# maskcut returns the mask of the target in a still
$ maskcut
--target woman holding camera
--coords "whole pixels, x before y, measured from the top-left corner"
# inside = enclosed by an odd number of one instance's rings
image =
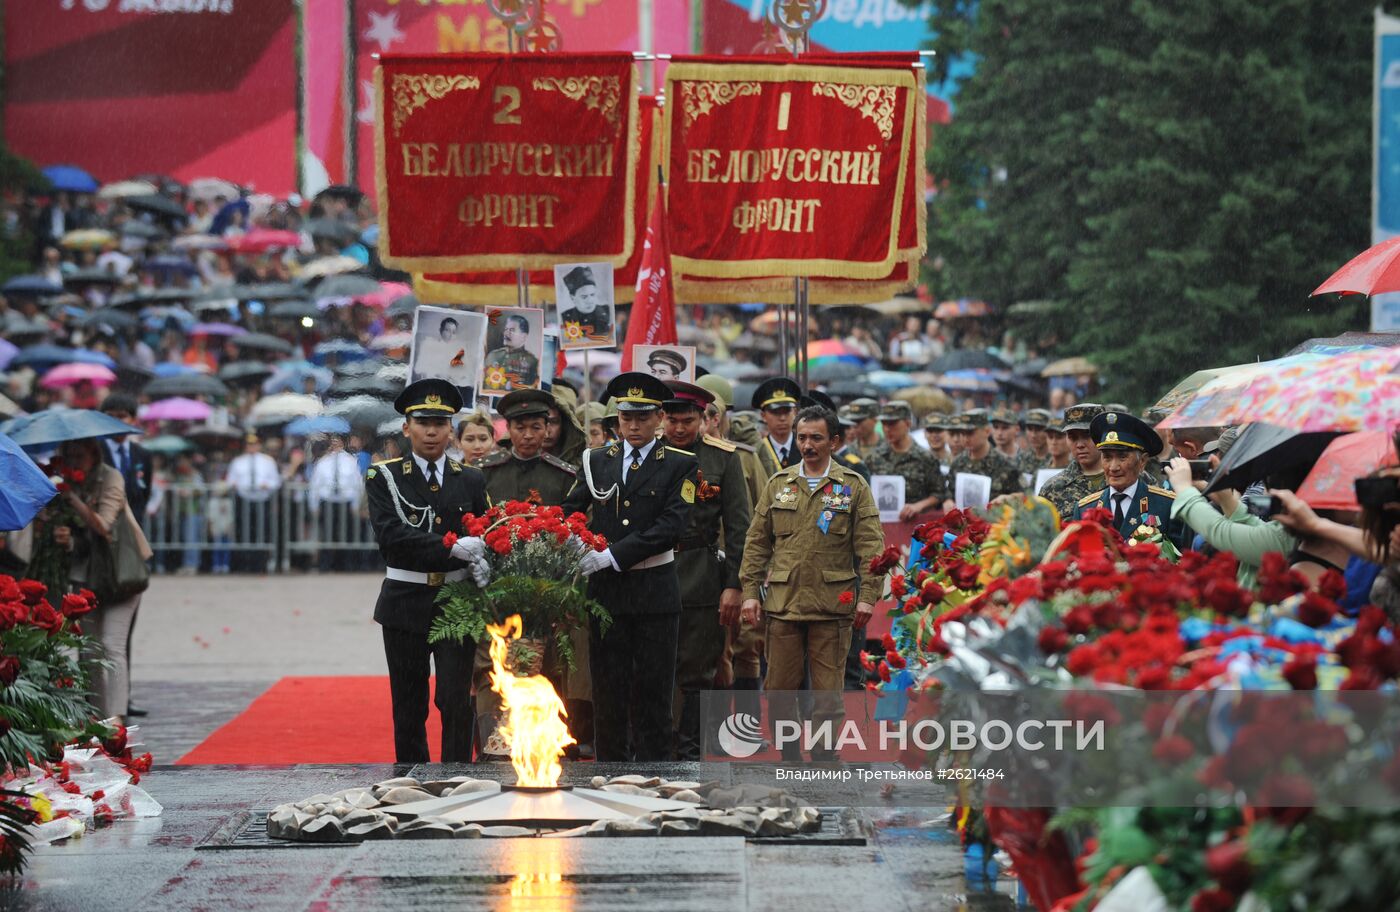
[[[1201,492],[1206,486],[1206,481],[1193,481],[1190,461],[1179,456],[1169,461],[1165,474],[1176,496],[1173,502],[1171,514],[1203,537],[1206,543],[1217,550],[1232,552],[1239,561],[1237,580],[1242,587],[1254,588],[1263,555],[1272,552],[1291,554],[1299,544],[1298,538],[1282,524],[1272,520],[1266,521],[1250,512],[1238,493],[1230,489],[1206,495]],[[1218,457],[1212,456],[1212,469],[1218,465]]]

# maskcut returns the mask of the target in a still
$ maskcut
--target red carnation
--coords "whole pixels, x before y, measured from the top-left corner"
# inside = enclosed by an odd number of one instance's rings
[[[1086,634],[1092,629],[1094,618],[1093,608],[1085,603],[1077,606],[1064,616],[1064,626],[1069,633],[1076,635]]]
[[[1335,601],[1339,601],[1346,597],[1347,591],[1345,580],[1342,574],[1335,570],[1327,570],[1316,583],[1316,591],[1325,598]]]
[[[1297,618],[1301,623],[1314,628],[1320,628],[1327,625],[1332,620],[1338,609],[1337,605],[1328,598],[1316,592],[1309,592],[1304,597],[1297,610]]]
[[[853,603],[854,599],[854,594],[850,591],[844,591],[838,597],[838,603],[842,605],[849,605]]]
[[[1215,578],[1206,583],[1203,593],[1206,602],[1215,610],[1221,614],[1228,616],[1242,617],[1246,615],[1253,602],[1253,594],[1243,589],[1231,578]]]
[[[20,663],[18,659],[12,656],[7,656],[0,660],[0,682],[7,686],[12,685],[19,675],[20,671]]]
[[[1295,656],[1284,665],[1282,675],[1294,690],[1315,690],[1318,685],[1316,670],[1316,660],[1314,656]]]
[[[445,533],[442,540],[444,547],[450,550],[457,542],[459,538],[456,533],[450,532]]]
[[[907,593],[906,578],[901,575],[896,575],[891,578],[890,586],[891,590],[891,596],[897,600],[903,599]]]
[[[875,661],[871,654],[863,650],[859,654],[862,667],[868,672],[873,672],[877,669]]]
[[[1088,676],[1098,665],[1100,661],[1097,648],[1090,644],[1086,644],[1077,647],[1069,653],[1066,663],[1067,670],[1076,677]]]
[[[1039,634],[1037,640],[1038,646],[1043,653],[1051,655],[1061,652],[1068,646],[1070,639],[1066,631],[1058,627],[1049,626],[1042,629]]]
[[[1165,765],[1173,766],[1181,764],[1192,757],[1195,752],[1194,746],[1189,739],[1179,735],[1173,735],[1159,739],[1153,746],[1153,757]]]
[[[1191,912],[1232,912],[1237,906],[1237,896],[1225,890],[1212,888],[1200,891],[1191,899]]]
[[[900,669],[906,667],[906,661],[903,656],[896,651],[890,650],[886,655],[885,661],[891,668]]]
[[[882,681],[888,683],[891,679],[891,671],[889,666],[886,662],[881,661],[878,666],[878,675]]]

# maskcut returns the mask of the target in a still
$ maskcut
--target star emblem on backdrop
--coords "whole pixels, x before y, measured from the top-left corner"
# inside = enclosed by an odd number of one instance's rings
[[[381,14],[371,11],[368,14],[370,18],[370,27],[365,31],[364,36],[367,40],[375,41],[378,45],[381,52],[387,51],[394,42],[405,40],[406,34],[399,28],[397,11]]]

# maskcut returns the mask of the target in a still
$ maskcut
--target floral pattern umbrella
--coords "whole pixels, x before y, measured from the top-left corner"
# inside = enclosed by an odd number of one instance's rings
[[[1257,372],[1240,384],[1238,374],[1222,377],[1204,386],[1195,398],[1180,407],[1162,422],[1159,428],[1224,426],[1252,422],[1263,422],[1301,432],[1337,431],[1341,432],[1388,431],[1400,421],[1400,349],[1375,349],[1307,360],[1288,358],[1273,363],[1273,369]]]

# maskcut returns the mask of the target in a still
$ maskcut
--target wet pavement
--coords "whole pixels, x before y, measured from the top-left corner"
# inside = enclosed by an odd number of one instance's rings
[[[456,908],[535,910],[672,910],[787,909],[871,912],[1014,909],[1007,895],[966,894],[961,853],[938,808],[883,807],[859,810],[867,845],[753,844],[737,838],[531,839],[370,842],[346,846],[226,847],[246,825],[250,813],[320,792],[331,792],[405,774],[434,779],[465,773],[510,779],[509,768],[433,764],[413,767],[388,765],[157,768],[142,783],[166,808],[161,818],[118,822],[66,844],[37,848],[21,885],[0,895],[0,909],[65,911],[162,910],[404,910]],[[630,772],[731,782],[743,779],[730,764],[652,764],[640,768],[588,763],[568,765],[564,782],[585,783],[592,775]]]

